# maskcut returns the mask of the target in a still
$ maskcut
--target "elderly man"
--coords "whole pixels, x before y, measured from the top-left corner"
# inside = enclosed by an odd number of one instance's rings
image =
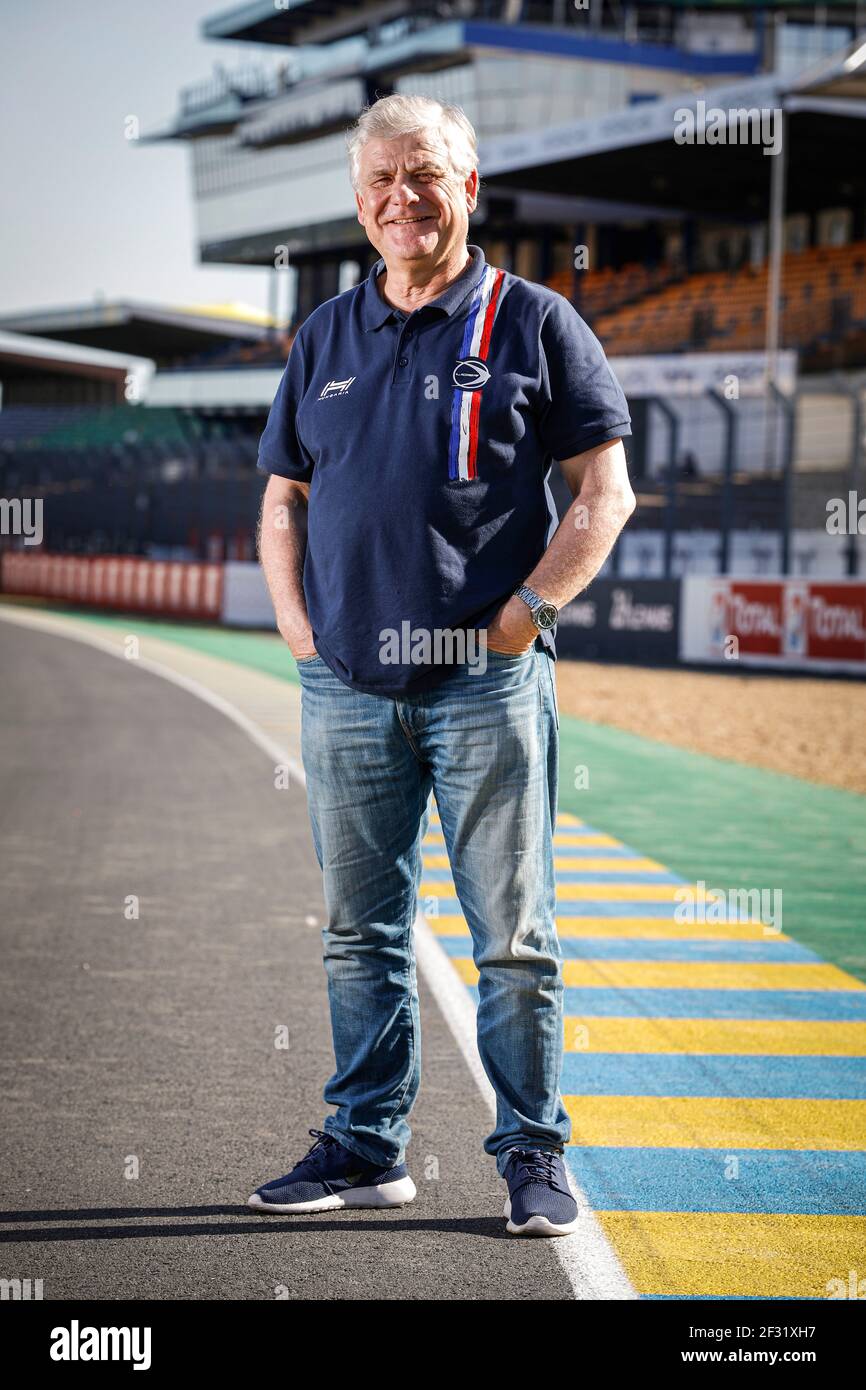
[[[479,190],[475,133],[463,112],[425,97],[394,95],[367,108],[348,138],[359,222],[381,257],[365,281],[319,306],[298,330],[261,440],[258,467],[267,474],[259,549],[280,632],[297,662],[302,691],[302,751],[313,840],[324,879],[327,924],[322,933],[336,1068],[324,1089],[324,1103],[337,1107],[293,1171],[258,1188],[248,1202],[260,1211],[283,1213],[402,1205],[416,1196],[405,1158],[420,1072],[420,1021],[412,934],[431,793],[435,794],[445,847],[479,971],[477,1037],[480,1056],[497,1098],[496,1126],[483,1143],[508,1187],[507,1230],[516,1234],[560,1235],[575,1229],[577,1213],[562,1160],[571,1125],[559,1090],[563,1043],[562,951],[556,932],[553,842],[557,801],[559,723],[552,663],[557,612],[597,574],[634,505],[621,438],[631,433],[627,404],[597,340],[563,296],[486,263],[481,248],[466,241]],[[555,458],[577,500],[559,524],[547,482]]]

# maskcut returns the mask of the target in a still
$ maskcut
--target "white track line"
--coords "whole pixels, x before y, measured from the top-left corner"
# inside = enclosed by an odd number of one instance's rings
[[[293,778],[305,788],[305,775],[302,765],[281,745],[234,705],[199,682],[147,657],[127,658],[122,648],[93,632],[69,626],[61,616],[26,610],[10,610],[0,603],[0,619],[82,642],[102,650],[129,665],[162,677],[208,704],[240,728],[276,764],[286,767]],[[581,1228],[570,1236],[551,1238],[551,1243],[578,1300],[633,1300],[639,1297],[585,1196],[569,1172],[569,1183],[579,1208]],[[475,1005],[420,909],[414,924],[417,963],[460,1050],[483,1099],[495,1120],[496,1095],[485,1073],[477,1047]]]
[[[304,770],[281,744],[270,736],[233,704],[193,678],[186,676],[161,662],[141,656],[129,659],[117,644],[84,629],[68,627],[56,622],[29,621],[29,613],[25,616],[18,612],[7,612],[0,604],[0,618],[39,630],[43,630],[91,645],[123,661],[126,665],[147,670],[186,690],[224,715],[242,729],[255,744],[268,754],[275,764],[286,766],[294,779],[305,785]]]
[[[639,1298],[582,1190],[577,1185],[572,1174],[566,1169],[570,1187],[578,1205],[580,1226],[573,1234],[549,1239],[578,1300],[633,1300]],[[419,966],[456,1041],[494,1121],[496,1116],[495,1093],[485,1073],[477,1047],[476,1032],[476,1009],[468,992],[420,909],[415,924],[416,953]]]

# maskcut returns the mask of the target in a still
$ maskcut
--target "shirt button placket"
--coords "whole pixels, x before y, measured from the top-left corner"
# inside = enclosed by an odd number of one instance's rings
[[[398,339],[397,353],[395,361],[393,380],[397,382],[407,380],[411,375],[414,357],[415,346],[414,335],[411,329],[403,332]]]

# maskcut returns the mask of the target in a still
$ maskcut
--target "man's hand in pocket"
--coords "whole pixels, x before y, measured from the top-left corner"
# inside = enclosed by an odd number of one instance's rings
[[[295,619],[278,622],[278,628],[282,637],[289,647],[292,654],[296,660],[301,660],[318,655],[313,640],[312,629],[308,622],[300,623]]]
[[[512,596],[493,618],[487,628],[487,648],[500,654],[521,655],[528,651],[538,634],[529,609],[522,599]]]

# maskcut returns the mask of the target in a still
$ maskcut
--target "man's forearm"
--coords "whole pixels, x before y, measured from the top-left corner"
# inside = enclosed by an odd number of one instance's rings
[[[288,642],[306,637],[310,630],[303,587],[303,572],[307,533],[307,499],[302,490],[292,488],[273,495],[267,489],[263,500],[258,531],[258,553],[274,608],[278,629]]]
[[[558,608],[562,608],[588,585],[603,565],[623,527],[634,509],[634,499],[617,491],[608,493],[602,491],[588,496],[581,493],[565,515],[544,554],[524,583]]]

